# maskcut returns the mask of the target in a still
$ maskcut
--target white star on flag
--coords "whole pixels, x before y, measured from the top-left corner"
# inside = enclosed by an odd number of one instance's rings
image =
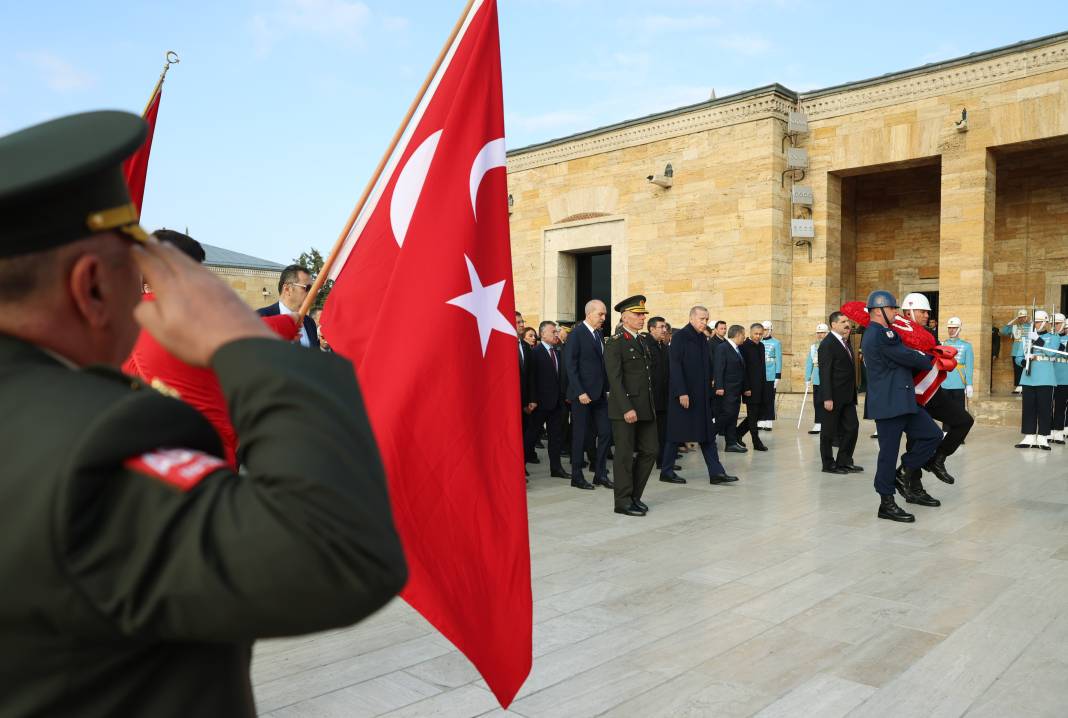
[[[470,292],[448,300],[447,303],[461,308],[473,315],[477,321],[483,357],[485,357],[487,345],[492,331],[498,331],[511,336],[515,335],[514,325],[500,312],[498,306],[506,280],[502,280],[489,286],[483,286],[472,261],[465,255],[471,288]]]

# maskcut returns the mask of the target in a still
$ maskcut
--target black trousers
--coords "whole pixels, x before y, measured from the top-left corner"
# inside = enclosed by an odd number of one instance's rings
[[[736,429],[737,433],[737,441],[743,439],[746,433],[751,433],[755,445],[758,446],[762,444],[758,432],[758,422],[765,411],[763,397],[760,403],[746,402],[747,412],[747,417],[738,424]]]
[[[1021,379],[1024,367],[1016,363],[1016,358],[1012,356],[1012,362],[1014,377],[1014,388],[1021,385]]]
[[[657,440],[657,429],[655,420],[638,421],[630,425],[625,420],[611,420],[612,433],[615,446],[613,462],[613,475],[615,508],[628,508],[633,502],[641,499],[656,458]]]
[[[1060,385],[1055,387],[1054,396],[1054,412],[1051,426],[1053,430],[1059,431],[1064,429],[1066,424],[1066,414],[1068,414],[1068,385]]]
[[[775,399],[776,395],[775,380],[769,381],[765,381],[761,408],[761,412],[759,416],[759,420],[775,420]]]
[[[949,394],[939,388],[924,407],[928,415],[934,420],[942,423],[946,435],[936,451],[945,456],[950,456],[956,451],[967,436],[974,424],[974,419],[963,406],[963,402],[959,403]],[[906,439],[906,451],[910,448],[908,442],[911,438]]]
[[[814,386],[813,391],[812,398],[814,409],[814,424],[818,424],[822,425],[826,420],[826,411],[821,400],[818,399],[817,393]]]
[[[656,414],[658,445],[656,464],[656,468],[663,469],[661,458],[663,455],[666,442],[667,415],[666,411],[657,411]],[[667,468],[674,466],[674,460]]]
[[[821,460],[824,467],[838,466],[842,467],[854,465],[853,456],[859,433],[859,423],[856,410],[856,404],[843,404],[834,404],[833,410],[824,412],[824,420],[821,424],[820,443]],[[834,455],[832,444],[837,437],[838,443],[837,460]]]
[[[887,419],[875,419],[878,434],[879,448],[876,473],[874,482],[877,493],[883,496],[892,496],[895,491],[896,466],[901,434],[906,433],[907,443],[911,443],[902,459],[903,465],[909,469],[921,468],[932,458],[941,440],[942,433],[923,407],[917,407],[917,412]]]
[[[713,409],[716,425],[716,433],[723,436],[727,446],[737,443],[738,439],[736,424],[737,424],[741,406],[741,396],[736,394],[730,394],[725,391],[723,396],[714,395],[713,402]]]
[[[595,438],[595,457],[592,468],[595,478],[607,478],[606,456],[612,441],[611,425],[608,417],[607,399],[603,395],[599,399],[588,404],[583,404],[577,399],[573,400],[571,406],[572,422],[571,469],[572,480],[585,478],[582,471],[583,453],[587,446],[587,434]]]
[[[547,449],[551,471],[562,471],[561,460],[561,455],[563,451],[563,409],[562,402],[552,409],[546,410],[539,407],[529,416],[524,436],[524,449],[527,457],[535,454],[535,445],[542,426],[546,426],[548,438]]]
[[[1035,434],[1044,436],[1050,434],[1051,428],[1055,386],[1023,386],[1022,393],[1023,405],[1022,412],[1021,433],[1027,435]]]

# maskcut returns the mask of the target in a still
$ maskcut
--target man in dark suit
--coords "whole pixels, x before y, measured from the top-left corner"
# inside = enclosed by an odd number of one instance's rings
[[[658,433],[658,451],[656,459],[656,468],[661,468],[660,463],[664,450],[666,434],[666,415],[668,403],[669,363],[668,348],[666,342],[666,323],[663,317],[656,316],[647,321],[648,332],[640,335],[649,357],[652,379],[653,393]]]
[[[586,303],[584,321],[576,325],[565,344],[563,358],[568,377],[567,397],[571,403],[572,417],[571,486],[582,489],[593,489],[595,483],[610,488],[614,487],[607,474],[607,455],[612,436],[607,406],[607,378],[603,359],[604,345],[602,330],[607,311],[603,301],[594,299]],[[592,429],[596,435],[593,485],[586,481],[582,471],[586,434]]]
[[[764,403],[767,399],[766,392],[765,348],[762,342],[764,328],[761,323],[753,323],[750,327],[750,335],[739,348],[744,360],[749,392],[744,399],[747,409],[747,417],[737,425],[737,443],[744,447],[741,441],[747,432],[751,434],[753,442],[753,448],[758,451],[768,451],[767,446],[763,444],[759,436],[758,422],[764,411]]]
[[[710,342],[713,358],[718,347],[727,342],[728,330],[727,322],[720,320],[715,323],[712,335],[710,338]]]
[[[525,427],[524,440],[526,456],[535,454],[534,447],[542,426],[547,426],[548,441],[547,448],[550,466],[550,476],[558,478],[570,478],[561,466],[561,456],[563,449],[563,415],[565,407],[562,360],[556,348],[559,343],[559,333],[556,323],[544,320],[539,326],[540,341],[531,352],[528,371],[530,378],[530,400],[534,408]]]
[[[292,316],[297,315],[312,285],[312,280],[309,272],[303,266],[293,264],[286,267],[282,270],[278,283],[279,301],[274,304],[258,309],[258,314],[262,316],[275,316],[283,313]],[[320,348],[316,324],[312,318],[306,315],[303,320],[303,325],[297,340],[304,347]]]
[[[745,337],[745,328],[740,325],[733,325],[728,329],[726,338],[714,349],[713,364],[713,377],[715,389],[714,408],[718,432],[723,434],[727,452],[744,453],[748,450],[739,444],[736,432],[736,428],[742,397],[750,395],[746,365],[739,349]]]
[[[532,374],[530,368],[532,361],[532,350],[522,338],[525,328],[525,321],[521,313],[517,311],[515,315],[517,334],[520,388],[521,426],[524,438],[525,463],[540,463],[535,451],[533,442],[528,446],[525,440],[533,411],[535,410],[536,406],[532,391]],[[533,439],[536,443],[537,434]]]
[[[728,475],[719,460],[715,439],[716,432],[710,399],[711,369],[709,343],[704,334],[709,316],[708,310],[700,305],[690,309],[688,324],[674,333],[669,349],[670,373],[667,443],[661,459],[662,472],[659,480],[671,483],[686,483],[670,469],[675,455],[675,444],[694,441],[699,443],[710,477],[710,483],[717,484],[737,481],[737,477]]]
[[[857,440],[859,428],[857,413],[857,391],[855,379],[855,362],[849,343],[852,323],[842,312],[836,311],[829,316],[830,331],[821,342],[817,350],[820,383],[813,388],[824,409],[824,416],[821,424],[820,445],[823,472],[835,474],[860,473],[863,469],[853,463],[853,454]],[[832,443],[836,438],[838,442],[837,460],[833,452]]]

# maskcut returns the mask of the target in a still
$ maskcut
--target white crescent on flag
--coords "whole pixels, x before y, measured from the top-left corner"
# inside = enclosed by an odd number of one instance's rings
[[[427,137],[411,155],[401,171],[395,184],[390,206],[390,220],[395,240],[399,246],[403,246],[410,222],[443,131],[439,130]]]
[[[469,188],[473,213],[477,222],[477,212],[476,203],[478,190],[485,175],[494,168],[506,166],[506,158],[505,141],[503,137],[491,141],[485,144],[476,156],[471,168],[469,179]]]

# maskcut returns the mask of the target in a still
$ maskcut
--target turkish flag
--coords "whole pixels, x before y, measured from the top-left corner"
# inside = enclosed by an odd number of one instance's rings
[[[387,473],[393,510],[409,566],[410,581],[401,595],[462,651],[479,670],[503,707],[509,705],[532,667],[532,601],[512,275],[509,240],[500,57],[496,2],[485,0],[474,4],[379,185],[343,247],[331,275],[336,280],[323,311],[322,325],[333,350],[353,360]]]
[[[141,147],[123,162],[123,169],[132,202],[135,206],[139,215],[142,207],[147,175],[148,165],[162,92],[162,84],[158,84],[143,116],[148,125],[147,135]]]

